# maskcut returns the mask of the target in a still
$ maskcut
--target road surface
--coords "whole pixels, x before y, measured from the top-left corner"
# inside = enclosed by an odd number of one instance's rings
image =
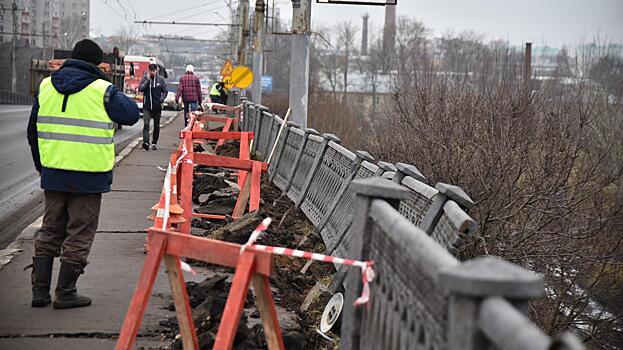
[[[15,105],[0,105],[0,249],[6,247],[20,230],[41,214],[41,206],[37,205],[41,200],[41,191],[39,187],[39,178],[34,167],[28,143],[26,137],[26,132],[31,106]],[[115,142],[117,152],[134,139],[140,135],[143,125],[140,120],[132,127],[125,126],[115,134]],[[164,111],[163,120],[170,118],[178,112]]]

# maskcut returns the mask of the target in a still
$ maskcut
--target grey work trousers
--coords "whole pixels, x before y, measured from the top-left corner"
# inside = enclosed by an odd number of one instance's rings
[[[37,231],[34,242],[35,248],[35,256],[46,256],[61,257],[61,261],[69,261],[86,265],[97,228],[101,204],[101,194],[88,194],[52,191],[44,190],[45,200],[43,222],[41,228]]]
[[[143,131],[143,142],[149,144],[149,139],[150,123],[152,119],[154,124],[153,131],[152,140],[152,144],[157,144],[159,138],[160,128],[160,122],[162,111],[161,109],[155,110],[150,110],[143,108],[143,124],[144,122]]]

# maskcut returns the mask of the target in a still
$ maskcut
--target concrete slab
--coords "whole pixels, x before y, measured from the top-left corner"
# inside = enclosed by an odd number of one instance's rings
[[[16,335],[65,334],[90,333],[108,333],[117,334],[120,329],[136,284],[145,256],[143,252],[144,234],[136,233],[98,233],[96,237],[85,273],[79,280],[78,287],[80,292],[93,298],[93,304],[86,308],[63,310],[55,310],[50,307],[38,309],[30,307],[30,272],[21,270],[30,263],[33,252],[32,242],[23,242],[23,254],[15,258],[0,271],[0,277],[3,283],[0,293],[0,336]],[[155,284],[151,300],[141,327],[141,334],[151,334],[157,327],[159,321],[175,313],[166,310],[169,304],[169,287],[162,267]],[[52,289],[56,284],[56,278],[60,262],[55,261]]]
[[[150,191],[159,193],[161,191],[165,173],[158,169],[157,166],[166,167],[167,165],[168,157],[165,161],[161,161],[169,156],[162,154],[160,154],[160,160],[148,165],[126,165],[124,160],[121,166],[118,166],[115,170],[112,189],[114,191],[120,190],[141,192]],[[130,156],[139,150],[135,150]]]
[[[0,350],[13,350],[17,349],[24,350],[39,350],[43,349],[50,350],[82,350],[86,349],[93,350],[107,350],[114,349],[116,343],[116,339],[95,338],[61,338],[39,337],[35,338],[29,337],[24,338],[0,338]],[[158,339],[146,338],[141,337],[136,340],[136,349],[168,349],[171,341],[163,341]]]
[[[150,208],[159,201],[160,192],[147,193],[125,192],[124,194],[137,196],[138,198],[126,199],[128,198],[116,198],[107,196],[103,198],[102,206],[98,228],[98,232],[122,232],[126,231],[131,232],[141,231],[152,225],[152,221],[148,220],[147,216],[153,213]],[[121,193],[111,192],[113,196]],[[149,198],[140,198],[145,196],[149,194]]]
[[[28,350],[37,350],[41,349],[56,350],[80,350],[84,349],[95,350],[109,350],[114,348],[116,340],[112,339],[75,338],[46,338],[8,338],[0,339],[0,349],[5,350],[13,349]]]

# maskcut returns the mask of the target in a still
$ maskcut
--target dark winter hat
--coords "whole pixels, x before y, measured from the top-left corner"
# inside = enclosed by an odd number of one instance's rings
[[[95,65],[99,65],[103,59],[103,52],[99,45],[93,41],[89,39],[84,39],[76,43],[71,55],[71,58],[82,60],[89,62]]]

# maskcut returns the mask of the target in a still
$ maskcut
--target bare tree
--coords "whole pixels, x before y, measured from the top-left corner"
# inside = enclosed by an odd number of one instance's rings
[[[60,25],[60,44],[61,48],[70,50],[79,41],[87,37],[88,37],[88,28],[86,28],[86,17],[78,15],[74,15],[70,16],[61,18]]]
[[[349,86],[348,78],[351,61],[354,54],[356,54],[355,42],[355,36],[358,28],[349,21],[337,23],[336,29],[338,33],[337,42],[339,69],[342,76],[342,101],[344,104],[348,104],[348,84]]]
[[[468,34],[457,37],[445,36],[437,48],[440,58],[438,64],[413,71],[410,81],[397,79],[391,107],[385,111],[384,120],[373,137],[367,138],[369,147],[380,159],[415,163],[433,182],[440,181],[461,185],[478,204],[471,213],[479,224],[479,234],[471,238],[460,254],[463,259],[485,254],[497,255],[539,272],[545,276],[547,297],[531,304],[531,316],[551,335],[571,328],[583,336],[589,348],[619,348],[623,345],[620,334],[623,324],[623,253],[623,143],[623,109],[620,102],[609,100],[607,90],[576,73],[587,72],[585,68],[571,67],[575,77],[571,83],[559,78],[541,84],[526,98],[519,83],[514,80],[517,53],[500,43],[484,44],[477,35]],[[617,64],[603,64],[603,56],[585,55],[574,60],[588,67],[606,67],[598,76],[617,77]]]
[[[112,37],[114,45],[120,49],[123,54],[127,54],[132,46],[136,44],[137,40],[136,33],[133,27],[127,26],[120,26],[114,33]]]

